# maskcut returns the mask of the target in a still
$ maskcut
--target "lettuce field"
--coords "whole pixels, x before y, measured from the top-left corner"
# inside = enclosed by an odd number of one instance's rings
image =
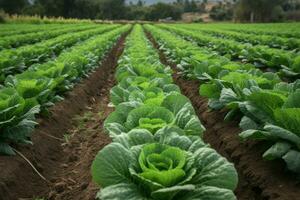
[[[254,24],[105,24],[83,22],[60,24],[3,24],[0,28],[0,200],[26,199],[75,200],[292,200],[300,199],[300,28],[300,23]]]

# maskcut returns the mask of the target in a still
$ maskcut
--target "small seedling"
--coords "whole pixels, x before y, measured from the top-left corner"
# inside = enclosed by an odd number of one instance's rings
[[[71,135],[67,133],[63,135],[65,142],[66,143],[68,144],[70,141]]]

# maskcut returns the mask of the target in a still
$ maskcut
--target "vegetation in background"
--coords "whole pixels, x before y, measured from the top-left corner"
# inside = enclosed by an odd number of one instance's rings
[[[0,23],[4,23],[6,18],[6,14],[1,8],[0,10]]]
[[[168,200],[189,200],[193,199],[236,200],[233,190],[237,187],[238,179],[237,173],[233,165],[202,141],[201,137],[204,129],[189,99],[181,94],[178,86],[173,84],[172,75],[172,69],[159,63],[159,55],[147,39],[140,25],[136,25],[126,41],[125,49],[119,61],[116,73],[117,85],[111,89],[111,103],[115,106],[115,110],[105,120],[104,127],[113,142],[99,151],[92,164],[92,175],[94,182],[102,187],[95,198],[103,200],[119,199]]]
[[[135,20],[157,21],[161,19],[177,20],[181,19],[182,14],[187,13],[208,14],[211,19],[218,21],[229,21],[233,20],[243,22],[266,22],[292,20],[300,20],[300,0],[223,0],[218,3],[208,0],[178,0],[166,3],[161,2],[154,4],[146,4],[147,1],[139,0],[134,2],[123,0],[8,0],[0,0],[0,8],[9,14],[33,15],[70,18],[89,19],[120,20],[122,19]]]
[[[300,19],[300,1],[298,0],[254,0],[256,1],[250,0],[239,0],[236,5],[235,12],[235,19],[239,21],[262,22],[282,21],[286,19],[293,19],[291,13],[296,12],[297,12],[299,17],[298,20]],[[294,18],[295,21],[298,18]]]
[[[213,20],[220,21],[228,21],[232,19],[233,17],[234,9],[234,5],[232,3],[226,2],[224,3],[220,3],[212,7],[212,9],[210,11],[210,16]]]

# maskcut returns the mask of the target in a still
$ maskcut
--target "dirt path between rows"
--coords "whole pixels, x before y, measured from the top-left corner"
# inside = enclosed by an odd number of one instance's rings
[[[115,83],[114,74],[118,59],[124,48],[124,41],[128,33],[125,33],[120,39],[100,64],[99,68],[91,74],[89,78],[76,85],[74,89],[65,95],[65,99],[51,108],[51,116],[47,119],[39,119],[40,123],[34,132],[32,137],[33,145],[29,146],[18,145],[15,148],[27,157],[43,176],[47,179],[46,181],[39,177],[28,164],[19,156],[10,157],[8,156],[0,156],[0,200],[29,200],[37,197],[52,200],[85,200],[94,199],[97,192],[97,188],[92,182],[90,174],[90,166],[97,152],[107,144],[110,143],[110,139],[103,131],[103,121],[112,110],[107,105],[109,102],[109,92]]]
[[[107,80],[98,97],[96,98],[94,103],[86,108],[86,112],[73,118],[74,124],[72,128],[68,131],[69,135],[68,142],[63,144],[63,154],[65,157],[60,164],[60,170],[56,173],[51,182],[50,191],[45,196],[50,200],[91,200],[95,199],[96,194],[99,189],[92,181],[90,170],[91,165],[94,158],[98,151],[111,142],[110,139],[103,129],[103,123],[107,116],[112,112],[112,108],[108,107],[109,101],[109,92],[113,85],[115,85],[114,74],[113,69]]]
[[[160,55],[161,62],[172,67],[174,71],[173,78],[175,82],[181,89],[184,95],[190,99],[196,111],[198,116],[206,128],[207,130],[204,135],[204,140],[208,143],[222,155],[230,161],[234,163],[239,175],[239,185],[235,192],[238,200],[296,200],[300,199],[299,183],[292,175],[285,171],[284,163],[280,161],[264,161],[261,156],[266,149],[267,144],[261,142],[259,143],[251,141],[245,142],[241,142],[238,135],[241,131],[238,127],[238,123],[234,121],[229,123],[223,121],[226,111],[210,111],[207,104],[208,100],[200,96],[199,95],[199,90],[200,82],[198,81],[187,80],[177,73],[176,66],[174,63],[168,62],[162,51],[158,50]],[[156,49],[158,49],[158,45],[149,32],[147,35]]]

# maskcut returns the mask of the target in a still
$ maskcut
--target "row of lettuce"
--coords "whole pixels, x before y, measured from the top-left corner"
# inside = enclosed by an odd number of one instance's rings
[[[251,139],[268,141],[270,145],[263,155],[265,160],[284,159],[288,169],[296,173],[300,173],[300,81],[298,80],[292,83],[288,83],[281,81],[277,74],[270,72],[263,72],[259,70],[253,65],[230,61],[228,58],[219,55],[210,50],[204,49],[175,35],[170,32],[151,25],[144,26],[154,37],[158,42],[161,48],[165,53],[170,62],[174,62],[186,77],[201,80],[200,95],[209,98],[208,104],[211,109],[218,110],[226,108],[228,112],[224,120],[240,119],[240,126],[243,131],[239,136],[244,140]]]
[[[110,96],[111,102],[116,110],[110,114],[103,124],[113,142],[100,150],[92,164],[92,172],[93,180],[102,187],[96,198],[103,200],[120,199],[133,200],[139,199],[166,200],[197,200],[201,199],[226,200],[236,199],[232,191],[236,188],[238,179],[236,170],[233,165],[202,141],[201,137],[205,129],[196,115],[189,99],[182,95],[177,85],[173,84],[171,69],[160,63],[158,54],[146,37],[140,24],[135,25],[132,32],[127,38],[125,49],[119,61],[116,74],[117,85],[111,89]]]
[[[39,25],[25,24],[2,24],[0,28],[0,36],[3,37],[15,35],[31,33],[36,32],[42,31],[45,29],[58,28],[62,25],[58,24]]]
[[[186,25],[182,24],[180,27],[196,30],[200,33],[208,34],[212,36],[215,36],[219,38],[228,39],[233,39],[239,42],[248,43],[250,43],[254,45],[265,45],[274,48],[299,51],[300,45],[300,39],[296,38],[291,38],[281,37],[277,35],[271,35],[255,33],[246,33],[242,31],[238,31],[228,30],[222,28],[218,28],[218,26],[211,26],[192,24],[194,25]]]
[[[77,28],[77,30],[75,33],[63,34],[57,37],[39,42],[31,45],[22,46],[16,49],[7,49],[0,52],[0,84],[5,80],[8,75],[14,75],[26,71],[28,67],[34,64],[38,63],[42,63],[55,58],[63,51],[67,49],[65,48],[71,47],[79,42],[83,42],[93,36],[109,31],[121,26],[117,25],[100,25],[96,27],[93,26],[81,28]]]
[[[199,34],[199,28],[195,30],[194,26],[172,25],[160,25],[160,27],[178,34],[187,39],[195,42],[203,48],[207,48],[216,52],[223,56],[230,58],[232,60],[237,60],[241,61],[245,63],[250,63],[254,64],[257,68],[261,68],[265,70],[278,71],[281,76],[292,79],[296,79],[300,77],[300,57],[299,52],[295,51],[288,51],[280,49],[271,48],[267,46],[261,45],[253,45],[249,43],[243,43],[227,38],[225,39],[212,36],[206,33],[206,34],[200,31],[201,34]]]
[[[243,33],[261,35],[268,35],[286,38],[295,38],[300,39],[299,28],[300,30],[300,23],[272,23],[244,24],[224,23],[213,23],[209,24],[205,24],[206,27],[218,29],[223,30],[228,30]]]
[[[102,34],[96,35],[83,42],[78,44],[62,53],[55,59],[45,63],[32,66],[22,73],[12,76],[8,76],[0,90],[0,153],[12,155],[14,152],[10,145],[13,143],[31,143],[30,139],[30,135],[37,123],[35,119],[37,114],[47,114],[48,107],[53,105],[57,101],[62,99],[61,95],[65,92],[73,88],[74,84],[79,81],[82,77],[85,77],[99,65],[98,61],[102,59],[110,48],[113,46],[121,35],[130,29],[130,25],[126,25],[114,29]]]
[[[28,44],[32,44],[40,41],[56,37],[60,35],[88,29],[97,28],[97,25],[93,25],[89,24],[91,25],[59,25],[47,27],[45,27],[41,30],[37,29],[36,31],[27,33],[22,33],[15,35],[14,34],[10,35],[1,36],[0,41],[0,51],[5,49],[16,48],[20,46]]]

